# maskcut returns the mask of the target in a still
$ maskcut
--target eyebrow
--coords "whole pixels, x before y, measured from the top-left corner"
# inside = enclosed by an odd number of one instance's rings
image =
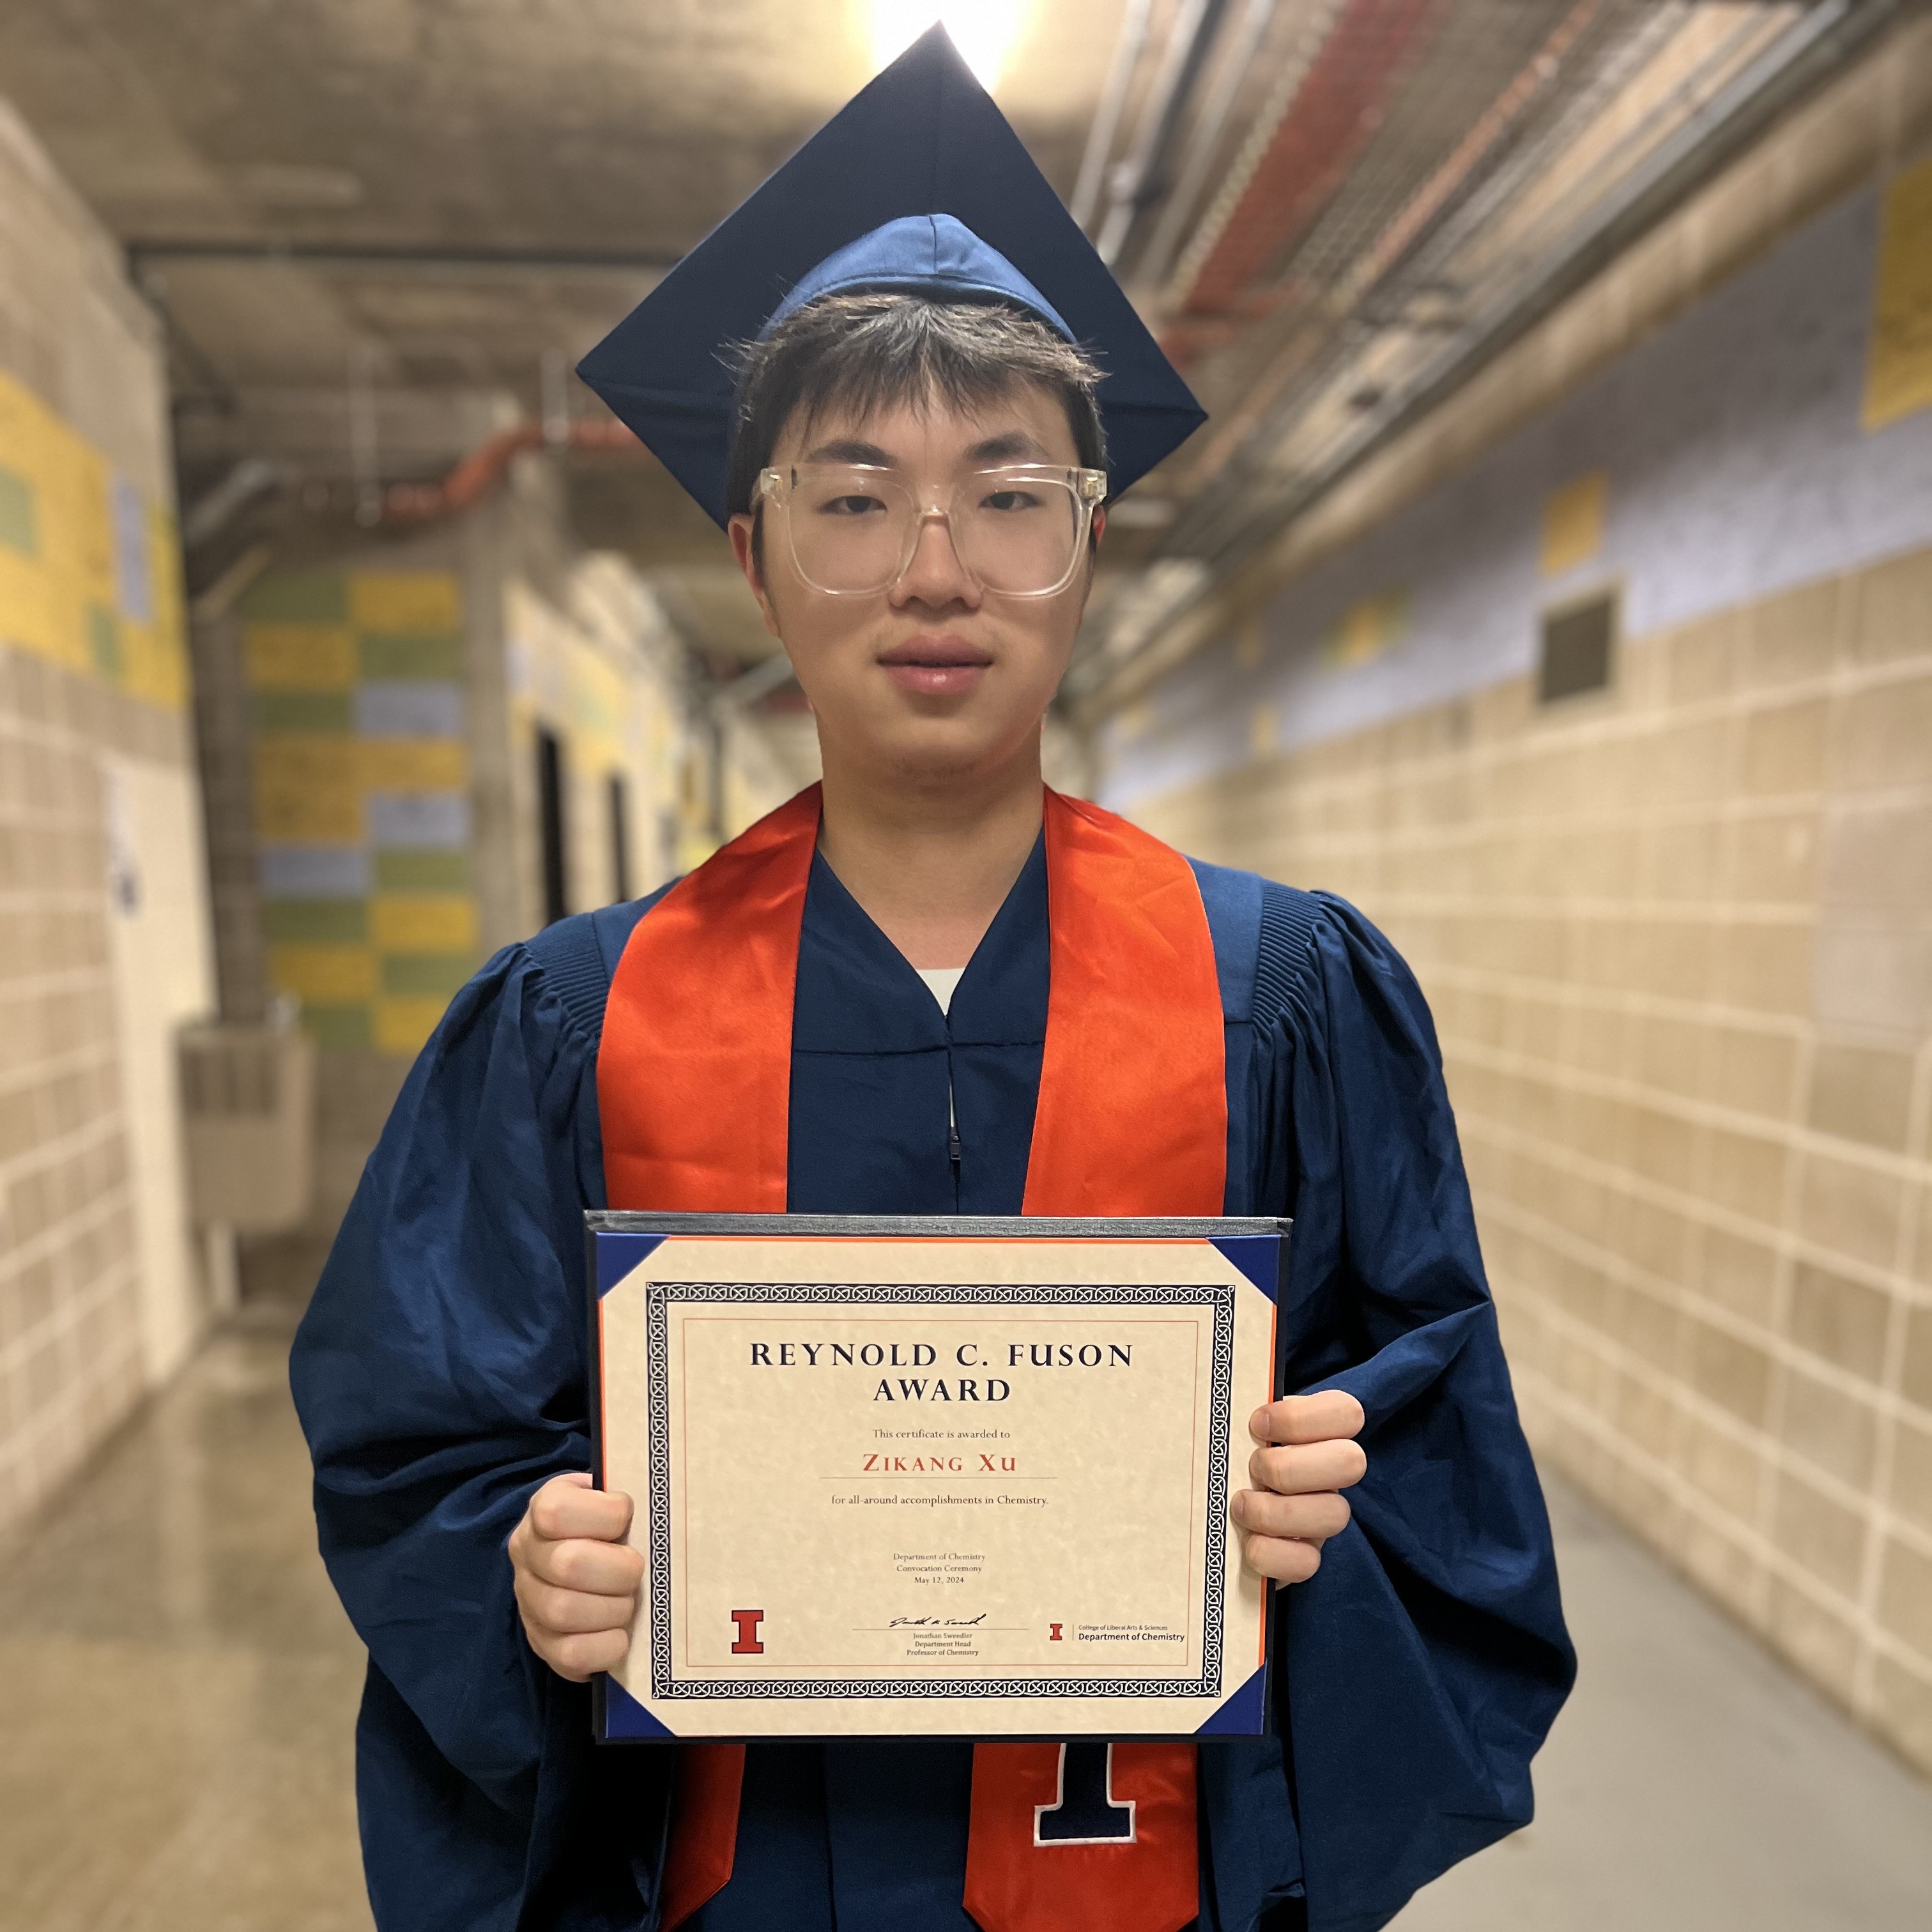
[[[817,446],[799,460],[808,462],[832,462],[878,467],[898,467],[896,460],[880,446],[856,439],[838,439]]]
[[[968,448],[964,458],[970,465],[995,464],[1019,460],[1047,460],[1050,454],[1036,439],[1024,431],[1012,430],[982,440]],[[859,439],[841,438],[820,443],[805,453],[800,461],[835,463],[895,469],[900,466],[897,459],[880,446]]]
[[[997,464],[1025,458],[1045,461],[1049,456],[1044,446],[1030,435],[1022,431],[1010,431],[976,443],[967,453],[967,460],[975,463]]]

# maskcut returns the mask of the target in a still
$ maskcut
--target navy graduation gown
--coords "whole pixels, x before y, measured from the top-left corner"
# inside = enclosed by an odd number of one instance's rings
[[[1426,1880],[1530,1816],[1529,1762],[1571,1681],[1546,1519],[1498,1343],[1432,1028],[1414,980],[1378,933],[1345,904],[1199,866],[1222,984],[1229,1102],[1227,1212],[1296,1216],[1285,1321],[1289,1388],[1346,1386],[1364,1401],[1370,1472],[1314,1580],[1275,1595],[1278,1738],[1203,1747],[1202,1932],[1248,1932],[1270,1906],[1319,1932],[1371,1932]],[[296,1342],[291,1380],[314,1454],[322,1552],[371,1658],[358,1736],[358,1803],[371,1898],[382,1932],[634,1932],[650,1924],[668,1821],[670,1752],[590,1743],[587,1692],[551,1674],[521,1637],[503,1546],[536,1486],[588,1463],[581,1213],[604,1204],[595,1075],[604,993],[626,938],[653,900],[572,919],[496,956],[458,997],[412,1073],[368,1168]],[[788,1204],[794,1211],[1017,1214],[1022,1195],[1045,1033],[1048,964],[1043,850],[1037,848],[958,986],[950,1017],[824,863],[814,861],[801,939],[794,1034]],[[974,1932],[962,1907],[971,1750],[962,1743],[853,1741],[752,1748],[732,1882],[691,1923],[700,1932]],[[949,1146],[949,1075],[958,1149]]]

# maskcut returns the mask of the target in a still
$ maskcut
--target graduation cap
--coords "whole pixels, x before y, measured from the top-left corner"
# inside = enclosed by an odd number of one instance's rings
[[[1104,372],[1097,398],[1108,444],[1110,494],[1118,496],[1177,447],[1205,416],[1102,260],[939,26],[916,40],[689,254],[578,364],[578,373],[721,526],[734,418],[734,382],[726,352],[730,345],[760,338],[796,308],[827,293],[886,290],[926,291],[937,299],[1005,301],[1029,311],[1090,354]]]

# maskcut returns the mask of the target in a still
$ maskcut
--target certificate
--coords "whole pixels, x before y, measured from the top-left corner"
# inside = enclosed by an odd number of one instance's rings
[[[1112,1738],[1257,1734],[1266,1725],[1267,1586],[1245,1568],[1228,1508],[1246,1480],[1250,1414],[1275,1394],[1276,1315],[1288,1226],[1281,1221],[861,1219],[610,1214],[590,1215],[596,1480],[634,1498],[630,1540],[645,1558],[645,1580],[626,1661],[600,1683],[597,1726],[603,1738],[919,1735]]]

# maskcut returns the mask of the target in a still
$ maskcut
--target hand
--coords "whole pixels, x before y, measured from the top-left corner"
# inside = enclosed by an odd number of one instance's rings
[[[596,1490],[588,1473],[573,1472],[555,1477],[536,1490],[508,1545],[522,1624],[530,1648],[559,1675],[575,1682],[614,1666],[626,1655],[644,1567],[641,1555],[622,1542],[632,1518],[632,1500],[625,1494]]]
[[[1284,1399],[1258,1409],[1250,1419],[1250,1433],[1259,1444],[1250,1457],[1250,1476],[1256,1486],[1236,1494],[1230,1511],[1235,1526],[1246,1532],[1245,1558],[1250,1568],[1264,1576],[1288,1584],[1306,1581],[1318,1568],[1322,1544],[1346,1527],[1352,1516],[1348,1503],[1339,1492],[1358,1482],[1366,1472],[1367,1458],[1354,1438],[1366,1420],[1360,1402],[1346,1391],[1333,1390]]]

